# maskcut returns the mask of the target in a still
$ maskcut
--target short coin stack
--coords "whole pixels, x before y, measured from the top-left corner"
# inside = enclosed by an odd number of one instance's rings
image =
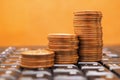
[[[103,44],[102,35],[102,30],[101,23],[102,13],[99,11],[81,11],[79,12],[75,12],[74,15],[74,31],[77,36],[78,34],[79,42],[80,40],[79,49],[79,61],[100,61],[102,57],[102,48]]]
[[[54,64],[54,52],[46,49],[39,49],[37,50],[31,50],[25,51],[21,53],[21,66],[25,68],[45,68],[52,67]]]
[[[77,48],[78,50],[78,41],[76,35],[74,34],[58,33],[54,33],[52,34],[48,34],[49,45],[48,43],[48,45],[49,49],[53,50],[55,53],[55,63],[58,64],[73,64],[77,63],[78,59]]]

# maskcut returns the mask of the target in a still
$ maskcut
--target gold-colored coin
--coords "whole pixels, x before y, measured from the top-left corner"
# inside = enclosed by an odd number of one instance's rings
[[[30,68],[39,68],[44,67],[42,68],[47,67],[52,67],[54,63],[54,57],[55,55],[53,51],[46,49],[41,49],[37,50],[30,50],[22,52],[21,53],[21,58],[20,63],[21,67]]]
[[[74,28],[74,32],[78,37],[79,42],[80,40],[78,47],[79,45],[79,51],[78,49],[79,53],[79,61],[99,61],[103,58],[102,57],[101,58],[102,54],[103,40],[102,39],[103,35],[101,23],[102,13],[99,11],[81,11],[79,12],[75,12],[74,15],[74,22],[73,20]]]
[[[34,56],[38,56],[51,55],[52,54],[53,56],[54,52],[53,51],[45,49],[39,49],[37,50],[30,50],[22,52],[21,55],[25,55]]]
[[[48,45],[50,49],[77,49],[79,47],[76,45]]]
[[[75,34],[71,34],[63,33],[52,33],[47,35],[49,36],[47,37],[52,38],[56,38],[54,37],[59,38],[75,38],[77,36]]]
[[[53,66],[55,64],[53,63],[51,64],[42,65],[36,66],[32,66],[34,65],[30,66],[21,64],[21,67],[33,69],[38,68],[48,68]]]

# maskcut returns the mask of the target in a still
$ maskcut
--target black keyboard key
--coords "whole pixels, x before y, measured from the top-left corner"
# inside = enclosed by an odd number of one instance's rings
[[[79,62],[78,65],[79,66],[81,70],[90,69],[99,69],[104,68],[100,63],[96,62]]]
[[[54,76],[54,80],[87,80],[85,77],[81,76],[73,76],[61,75],[56,75],[58,76]]]
[[[21,76],[22,77],[31,77],[35,80],[36,79],[41,79],[39,80],[43,79],[52,80],[52,73],[48,71],[43,71],[29,70],[23,70]]]
[[[56,64],[55,63],[54,68],[61,68],[74,69],[78,69],[78,67],[76,65],[72,64]]]
[[[104,71],[100,72],[96,71],[89,71],[86,73],[86,77],[87,75],[88,80],[119,80],[119,78],[115,75],[113,73]]]
[[[17,80],[35,80],[31,77],[21,77]]]

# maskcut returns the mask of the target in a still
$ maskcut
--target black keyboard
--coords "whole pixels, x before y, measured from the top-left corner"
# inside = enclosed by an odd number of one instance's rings
[[[0,80],[120,80],[120,47],[118,46],[116,47],[104,47],[103,50],[103,59],[99,62],[78,62],[78,64],[56,64],[51,68],[47,68],[29,69],[20,67],[19,62],[20,64],[20,52],[26,50],[28,50],[29,47],[15,48],[16,47],[0,48]],[[41,48],[45,48],[43,47],[34,47],[31,49]]]

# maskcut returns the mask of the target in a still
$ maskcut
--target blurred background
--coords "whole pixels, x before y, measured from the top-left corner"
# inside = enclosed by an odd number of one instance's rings
[[[47,45],[48,41],[47,39],[47,35],[50,33],[54,33],[58,32],[63,33],[74,33],[73,22],[73,16],[74,18],[73,12],[84,10],[97,10],[102,11],[103,15],[102,21],[103,33],[103,37],[104,45],[120,45],[120,36],[119,38],[120,32],[120,9],[119,11],[120,5],[120,0],[0,0],[0,46],[27,46],[32,45],[30,46],[39,45]]]

